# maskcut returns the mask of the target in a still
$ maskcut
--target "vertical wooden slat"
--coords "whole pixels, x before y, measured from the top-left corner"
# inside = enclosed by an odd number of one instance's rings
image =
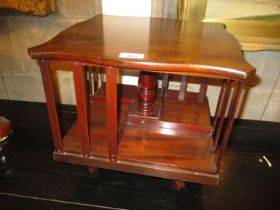
[[[98,86],[98,71],[97,67],[94,67],[93,70],[92,74],[93,72],[93,88],[94,86],[93,90],[94,88],[94,93],[96,93],[99,87]]]
[[[80,62],[77,62],[73,63],[73,75],[75,87],[76,98],[77,108],[78,120],[78,124],[80,132],[81,140],[81,144],[82,152],[83,156],[88,157],[90,153],[90,142],[89,131],[88,110],[88,101],[86,81],[86,74]]]
[[[93,95],[94,92],[92,82],[91,76],[92,78],[91,74],[92,76],[92,68],[88,66],[85,66],[86,77],[87,85],[87,89],[89,94],[92,95]]]
[[[104,76],[104,72],[102,68],[99,68],[100,80],[100,86],[102,86],[103,85],[105,81]]]
[[[168,74],[164,74],[162,81],[162,85],[161,90],[162,88],[161,93],[161,100],[162,100],[166,97],[166,93],[168,89],[169,81],[169,76]]]
[[[222,130],[224,123],[225,115],[227,110],[228,104],[230,98],[232,86],[233,81],[231,80],[227,86],[226,89],[225,95],[223,99],[221,110],[221,114],[220,116],[218,128],[216,133],[215,134],[214,145],[214,149],[216,149],[218,144],[219,140]]]
[[[95,68],[91,67],[89,73],[90,71],[90,90],[89,88],[88,92],[90,95],[94,95],[96,91],[94,85],[94,69]]]
[[[227,85],[226,80],[223,80],[221,87],[221,88],[218,100],[216,107],[216,109],[213,122],[212,125],[212,132],[215,133],[217,121],[218,121],[218,118],[220,115],[222,102],[224,98],[226,86]]]
[[[181,101],[183,101],[185,98],[186,91],[187,85],[187,77],[186,75],[182,75],[181,78],[180,87],[178,99]]]
[[[227,148],[229,137],[233,124],[235,115],[237,110],[241,95],[244,82],[243,80],[240,80],[236,89],[234,92],[234,94],[229,110],[228,116],[228,120],[222,142],[222,146],[221,151],[219,155],[218,162],[218,169],[220,166],[220,164]]]
[[[208,78],[202,78],[202,81],[200,87],[198,98],[198,102],[202,103],[204,100],[205,99],[208,85]]]
[[[117,124],[117,81],[118,69],[113,67],[106,67],[106,92],[107,112],[107,127],[108,131],[107,134],[108,138],[108,142],[109,160],[112,161],[116,161],[117,159],[118,145],[118,140],[117,135],[118,137]]]
[[[54,141],[55,151],[58,152],[63,152],[63,143],[60,129],[58,116],[56,107],[56,103],[55,101],[53,88],[51,74],[50,69],[49,62],[44,60],[40,60],[39,63],[42,77],[44,88],[46,99],[48,111],[49,118],[53,137]]]

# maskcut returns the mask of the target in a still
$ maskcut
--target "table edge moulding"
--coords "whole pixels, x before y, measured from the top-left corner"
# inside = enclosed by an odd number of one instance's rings
[[[224,25],[217,23],[207,23],[158,18],[130,17],[124,17],[97,15],[90,19],[72,26],[60,33],[48,42],[28,49],[31,58],[38,60],[41,71],[55,148],[54,159],[63,162],[82,165],[92,168],[101,168],[153,176],[171,179],[176,181],[178,187],[182,187],[185,181],[214,185],[218,184],[220,168],[227,145],[243,86],[244,81],[255,74],[255,68],[246,62],[240,49],[240,45],[234,37],[224,29]],[[75,89],[77,108],[77,120],[66,132],[62,131],[56,107],[56,100],[54,92],[54,78],[51,72],[59,68],[72,71]],[[215,114],[211,122],[208,98],[206,95],[209,77],[220,82],[220,93],[217,103]],[[127,69],[139,73],[138,86],[125,85],[118,83],[118,78],[122,73],[122,69]],[[168,88],[169,81],[176,77],[180,78],[180,90],[172,90]],[[199,92],[192,92],[188,90],[188,82],[193,78],[199,82]]]

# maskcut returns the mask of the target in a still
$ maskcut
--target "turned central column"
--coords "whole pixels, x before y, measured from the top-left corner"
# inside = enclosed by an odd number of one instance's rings
[[[149,115],[153,115],[155,110],[155,103],[157,87],[157,78],[155,73],[149,72],[141,71],[139,76],[138,83],[138,103],[137,110],[143,114],[149,116]]]

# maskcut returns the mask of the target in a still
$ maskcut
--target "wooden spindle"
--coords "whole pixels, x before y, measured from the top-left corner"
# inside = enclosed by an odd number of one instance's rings
[[[88,107],[88,98],[87,93],[86,78],[85,80],[86,75],[82,65],[80,62],[77,62],[73,63],[73,75],[75,88],[76,98],[77,107],[78,123],[80,133],[82,153],[84,157],[88,157],[90,153],[90,139],[89,134]]]
[[[106,67],[105,72],[106,70],[106,92],[107,112],[107,127],[108,131],[107,134],[108,138],[108,142],[109,160],[115,162],[117,159],[118,145],[118,141],[117,120],[117,82],[118,68],[110,67]]]
[[[245,81],[241,80],[238,83],[238,85],[234,92],[233,99],[232,99],[228,114],[228,120],[223,138],[222,143],[221,151],[219,155],[219,157],[217,161],[218,165],[218,168],[220,168],[221,161],[225,154],[225,152],[227,148],[229,138],[232,128],[235,116],[238,106],[241,97],[242,91],[243,86]]]
[[[205,99],[208,85],[208,78],[202,78],[202,81],[200,87],[198,98],[198,102],[202,103]]]
[[[150,115],[154,115],[155,101],[156,97],[157,85],[157,81],[156,74],[149,72],[141,71],[139,76],[138,83],[138,95],[137,93],[138,99],[138,103],[137,110],[145,115],[149,116]]]
[[[164,100],[165,96],[166,98],[166,93],[168,89],[169,83],[169,76],[168,74],[164,74],[162,81],[162,87],[161,96],[161,100]]]
[[[181,101],[183,101],[185,99],[187,84],[187,77],[186,75],[182,75],[181,78],[180,87],[178,99]]]
[[[227,81],[225,80],[223,80],[221,87],[221,88],[218,100],[216,107],[216,109],[213,122],[212,125],[212,134],[214,134],[216,129],[216,123],[217,125],[218,118],[220,115],[222,102],[223,102],[224,97],[227,84]]]
[[[221,116],[220,116],[218,128],[216,134],[215,132],[214,145],[214,150],[216,150],[219,140],[222,130],[225,117],[226,112],[228,105],[229,100],[231,93],[232,85],[233,81],[230,81],[226,88],[225,96],[224,96],[221,109]]]
[[[61,131],[60,129],[58,116],[57,112],[56,103],[54,96],[54,91],[52,82],[51,73],[50,69],[49,62],[44,60],[40,60],[39,63],[42,76],[47,105],[49,118],[53,137],[54,141],[55,151],[58,152],[62,153],[63,151],[63,143],[61,135]]]

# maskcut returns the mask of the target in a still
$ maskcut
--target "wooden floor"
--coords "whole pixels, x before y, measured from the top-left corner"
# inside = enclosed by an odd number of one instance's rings
[[[11,209],[61,209],[144,209],[254,209],[280,209],[280,123],[241,120],[237,120],[234,126],[230,145],[224,163],[220,183],[217,187],[188,183],[186,188],[178,191],[173,187],[171,181],[163,179],[104,170],[100,170],[90,174],[85,167],[65,164],[54,162],[52,158],[53,147],[45,104],[0,101],[0,114],[10,119],[14,125],[14,132],[8,140],[0,144],[1,165],[0,170],[0,210]],[[63,107],[60,113],[66,130],[76,118],[75,112],[72,107]],[[263,156],[269,159],[273,167],[268,166]]]

